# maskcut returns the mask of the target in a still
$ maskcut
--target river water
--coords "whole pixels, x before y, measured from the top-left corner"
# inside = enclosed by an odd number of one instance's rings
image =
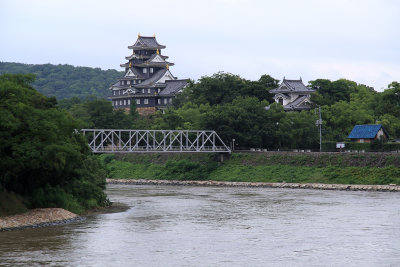
[[[110,200],[128,204],[131,208],[124,212],[89,216],[85,221],[65,225],[0,233],[0,266],[6,266],[208,266],[400,266],[400,193],[328,191],[293,189],[242,188],[216,187],[108,185],[107,191]]]

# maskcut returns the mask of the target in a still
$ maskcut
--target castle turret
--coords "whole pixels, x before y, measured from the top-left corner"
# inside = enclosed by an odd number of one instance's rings
[[[311,99],[311,94],[315,93],[316,91],[312,89],[307,87],[303,84],[302,79],[298,80],[289,80],[283,77],[283,80],[279,87],[275,89],[268,91],[274,95],[273,99],[274,97],[275,102],[282,104],[285,111],[294,111],[309,110],[311,102],[310,97]],[[265,108],[268,110],[269,106]]]

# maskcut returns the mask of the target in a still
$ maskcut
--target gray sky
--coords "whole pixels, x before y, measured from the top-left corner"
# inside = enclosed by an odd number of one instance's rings
[[[172,73],[179,78],[190,78],[195,79],[221,71],[237,74],[247,79],[256,80],[263,74],[268,74],[280,80],[284,77],[294,79],[301,77],[306,81],[322,78],[333,80],[344,78],[371,86],[380,91],[393,81],[400,81],[400,0],[264,0],[212,0],[193,1],[175,0],[96,0],[0,0],[0,61],[36,64],[50,63],[55,64],[66,64],[122,70],[119,66],[131,52],[127,47],[135,42],[139,33],[143,36],[156,35],[158,42],[168,47],[162,51],[176,65],[171,68]]]

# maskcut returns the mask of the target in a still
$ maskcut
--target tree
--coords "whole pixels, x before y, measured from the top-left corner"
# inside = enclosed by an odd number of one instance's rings
[[[81,127],[85,128],[108,129],[131,129],[135,121],[139,120],[139,116],[133,103],[132,108],[128,113],[122,109],[114,109],[110,101],[96,98],[92,97],[93,98],[88,98],[84,101],[80,103],[71,106],[68,110],[71,115],[75,118],[81,122]]]
[[[317,79],[309,82],[309,86],[313,89],[317,91],[317,93],[312,95],[312,102],[318,105],[331,105],[339,101],[349,101],[351,93],[357,92],[356,91],[357,84],[355,82],[344,79],[340,79],[336,81],[332,82],[326,79]]]
[[[329,128],[332,135],[327,136],[328,140],[343,141],[348,135],[354,126],[358,124],[370,124],[375,123],[373,112],[372,110],[366,110],[361,107],[357,102],[349,102],[341,101],[334,104],[329,107],[323,107],[323,119],[326,123],[323,128]]]
[[[393,83],[389,84],[388,89],[384,90],[385,91],[380,94],[380,98],[377,99],[376,112],[379,115],[390,114],[394,116],[400,117],[400,83],[396,82],[391,82]]]
[[[238,97],[232,101],[234,102],[220,105],[212,106],[210,110],[204,115],[202,123],[202,128],[215,130],[223,140],[224,142],[229,143],[233,138],[241,147],[263,147],[268,141],[269,136],[267,114],[265,107],[269,103],[265,101],[260,101],[254,97]]]
[[[8,74],[0,76],[0,113],[2,120],[0,120],[0,167],[2,171],[0,175],[0,185],[7,190],[12,191],[25,196],[31,207],[62,207],[78,213],[85,209],[107,204],[107,200],[103,190],[105,186],[105,173],[98,161],[90,156],[86,141],[83,136],[75,132],[79,125],[67,112],[57,108],[57,104],[54,98],[48,98],[35,91],[29,83],[33,80],[32,75],[17,75]]]
[[[178,130],[183,128],[184,123],[183,118],[179,115],[175,109],[167,109],[164,114],[162,112],[158,112],[157,116],[155,117],[152,129],[163,130]]]
[[[315,123],[318,118],[317,114],[313,113],[313,111],[303,111],[299,112],[290,112],[286,113],[284,117],[280,120],[279,127],[277,133],[279,137],[282,147],[288,149],[296,149],[300,148],[305,149],[317,148],[319,140],[318,128],[317,128]]]
[[[270,75],[264,75],[257,81],[250,81],[242,78],[238,75],[222,72],[218,72],[209,77],[210,76],[202,76],[197,83],[191,81],[185,89],[182,94],[178,95],[174,102],[174,107],[180,107],[187,102],[191,102],[197,105],[204,104],[215,105],[220,104],[231,103],[237,96],[253,96],[257,98],[261,101],[263,100],[272,101],[272,97],[269,93],[269,90],[277,87],[278,80],[273,79]]]
[[[74,105],[82,103],[81,99],[75,96],[74,96],[70,98],[63,99],[60,101],[58,101],[58,106],[63,109],[69,109]]]

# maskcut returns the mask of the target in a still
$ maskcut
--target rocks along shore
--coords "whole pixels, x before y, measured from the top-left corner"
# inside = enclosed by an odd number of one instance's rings
[[[400,192],[400,186],[396,185],[369,185],[347,184],[330,184],[308,183],[303,184],[301,183],[279,183],[257,182],[237,182],[215,181],[207,180],[209,181],[202,181],[170,180],[158,180],[136,179],[107,179],[107,183],[112,184],[122,184],[145,185],[159,185],[182,186],[208,186],[231,187],[249,187],[272,188],[282,188],[305,189],[334,190],[361,191],[372,191],[395,192]]]
[[[39,209],[34,209],[22,214],[12,215],[13,216],[0,217],[0,232],[21,229],[29,228],[33,228],[64,224],[84,220],[84,218],[77,215],[66,210],[59,208],[43,208]]]

